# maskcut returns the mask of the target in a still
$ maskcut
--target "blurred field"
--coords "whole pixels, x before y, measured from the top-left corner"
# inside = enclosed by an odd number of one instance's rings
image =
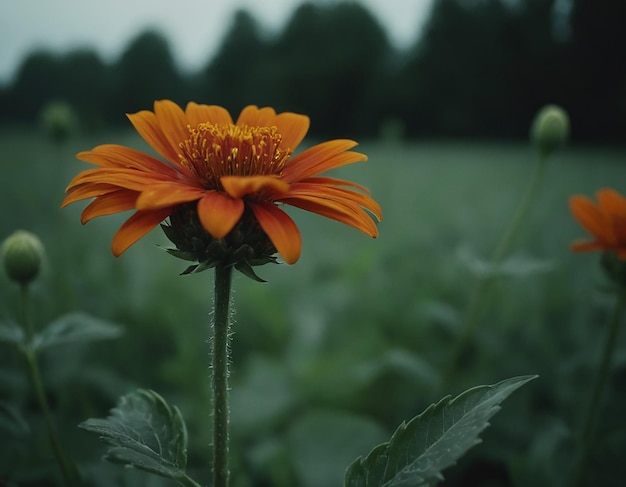
[[[385,212],[377,241],[339,224],[298,210],[290,211],[302,230],[304,246],[301,260],[294,266],[265,266],[258,273],[270,282],[262,285],[239,275],[234,281],[235,313],[232,384],[235,485],[333,487],[350,461],[389,436],[395,427],[447,393],[456,394],[469,387],[524,374],[540,374],[540,378],[507,401],[483,441],[458,467],[447,472],[447,485],[460,485],[467,474],[492,485],[558,485],[554,479],[569,466],[575,432],[604,330],[610,299],[598,291],[597,255],[570,255],[568,243],[584,234],[570,216],[566,199],[577,192],[590,195],[605,185],[622,191],[626,183],[626,149],[571,147],[555,155],[548,166],[541,189],[512,253],[551,264],[550,270],[499,281],[484,313],[467,364],[445,391],[437,384],[476,279],[458,254],[489,255],[529,180],[535,153],[526,144],[426,141],[404,144],[369,140],[357,148],[369,155],[369,161],[334,172],[369,187]],[[99,461],[101,449],[95,440],[74,427],[88,417],[106,415],[119,396],[137,387],[153,388],[182,408],[190,429],[190,470],[200,481],[208,469],[208,329],[213,272],[178,277],[186,264],[157,249],[168,242],[157,229],[117,260],[110,252],[111,237],[125,218],[120,215],[96,219],[84,227],[79,224],[80,203],[61,211],[59,206],[70,177],[89,167],[73,156],[100,143],[120,143],[143,149],[145,144],[129,131],[80,137],[58,146],[36,133],[17,129],[0,132],[3,238],[20,227],[37,233],[45,243],[48,257],[44,277],[35,285],[36,319],[40,325],[74,308],[124,324],[127,334],[114,342],[53,351],[45,357],[46,382],[61,422],[64,441],[103,486],[121,472]],[[622,468],[617,455],[625,447],[624,426],[623,410],[626,405],[626,334],[622,333],[611,395],[601,426],[595,464],[601,485],[611,485]],[[42,472],[49,460],[45,441],[13,437],[0,448],[0,479],[8,472]],[[19,374],[3,372],[2,398],[22,397],[28,418],[36,418],[34,406],[26,398],[27,382]],[[0,317],[16,316],[17,290],[3,277],[0,281]],[[16,367],[18,359],[2,348],[0,364]],[[34,467],[14,460],[29,447]]]

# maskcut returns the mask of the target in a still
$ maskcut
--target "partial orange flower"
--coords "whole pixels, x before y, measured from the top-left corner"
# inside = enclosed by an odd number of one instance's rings
[[[592,251],[602,251],[613,252],[621,259],[626,259],[626,198],[614,189],[604,188],[597,192],[597,204],[585,196],[577,195],[570,198],[569,203],[573,216],[592,237],[591,240],[580,241],[574,242],[571,246],[572,250],[577,252]]]
[[[131,210],[136,210],[113,237],[112,250],[117,257],[165,219],[176,220],[170,233],[184,239],[187,231],[178,224],[189,225],[193,223],[214,240],[221,241],[237,230],[236,240],[247,244],[243,236],[252,225],[260,228],[271,249],[277,251],[288,264],[296,263],[301,253],[301,236],[296,224],[279,206],[284,204],[310,211],[353,227],[374,238],[379,233],[374,219],[382,220],[381,209],[364,187],[349,181],[318,175],[328,170],[367,159],[366,155],[348,150],[358,145],[352,140],[334,140],[319,144],[294,155],[294,151],[304,138],[309,128],[309,117],[293,113],[277,113],[271,108],[245,107],[234,124],[229,112],[221,107],[189,103],[184,110],[168,99],[154,102],[154,112],[146,110],[127,116],[137,131],[166,162],[128,147],[117,145],[99,145],[92,150],[79,153],[76,157],[99,167],[80,173],[70,183],[62,206],[84,199],[95,198],[81,214],[82,224],[96,217]]]

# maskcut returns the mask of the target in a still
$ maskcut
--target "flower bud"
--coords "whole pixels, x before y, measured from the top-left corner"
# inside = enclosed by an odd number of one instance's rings
[[[44,252],[43,245],[37,236],[29,232],[22,230],[18,230],[3,241],[1,252],[6,272],[11,280],[23,285],[27,284],[33,280],[38,274],[40,270]]]
[[[545,105],[536,115],[532,123],[531,130],[531,140],[536,146],[538,150],[542,155],[547,156],[566,142],[569,135],[569,118],[567,112],[560,107],[555,105]]]
[[[40,113],[40,121],[47,135],[56,143],[62,143],[71,135],[76,125],[76,117],[74,111],[70,105],[61,101],[52,101],[45,106]]]

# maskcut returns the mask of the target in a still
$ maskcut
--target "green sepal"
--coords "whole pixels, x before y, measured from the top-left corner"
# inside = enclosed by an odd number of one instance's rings
[[[430,406],[422,413],[407,423],[402,423],[388,442],[377,446],[365,457],[360,457],[347,468],[344,487],[433,487],[443,479],[442,472],[445,468],[455,464],[468,450],[480,442],[479,434],[489,425],[488,420],[501,409],[499,404],[513,392],[538,376],[524,376],[506,380],[493,385],[473,387],[453,399],[449,396]]]
[[[109,445],[104,458],[110,462],[138,469],[164,477],[174,479],[188,478],[185,472],[187,460],[187,429],[180,410],[176,406],[170,407],[159,394],[151,390],[140,389],[120,398],[116,407],[111,410],[110,416],[105,419],[91,418],[78,425],[80,428],[99,435],[100,439]]]
[[[249,262],[244,260],[242,261],[238,261],[234,266],[237,270],[249,278],[261,283],[267,282],[267,281],[259,277],[254,271],[252,267]]]
[[[196,257],[192,254],[188,252],[177,249],[168,248],[164,250],[169,254],[180,259],[193,262],[196,261]]]

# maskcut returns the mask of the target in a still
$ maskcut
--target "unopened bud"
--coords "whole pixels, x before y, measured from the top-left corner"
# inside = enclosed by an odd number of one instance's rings
[[[550,154],[555,150],[566,143],[569,135],[569,130],[570,124],[567,112],[560,107],[555,105],[546,105],[536,114],[531,127],[531,140],[536,146],[538,150],[541,154],[546,156]]]
[[[43,245],[37,236],[29,232],[22,230],[18,230],[3,241],[1,253],[6,271],[10,279],[20,284],[25,285],[32,281],[38,274],[40,270],[44,252]]]

